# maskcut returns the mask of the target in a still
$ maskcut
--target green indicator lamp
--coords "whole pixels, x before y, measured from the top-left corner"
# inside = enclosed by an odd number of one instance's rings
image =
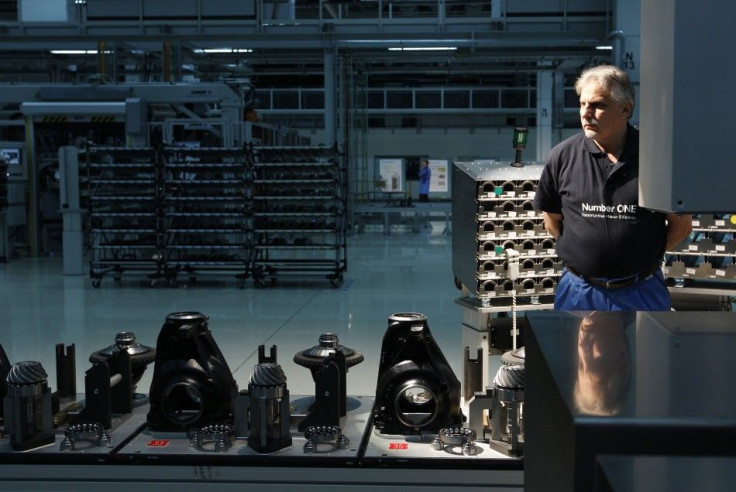
[[[522,151],[526,148],[528,133],[528,127],[515,127],[513,135],[513,146],[516,151],[515,161],[511,165],[515,167],[523,167],[523,164],[521,160],[521,155]]]

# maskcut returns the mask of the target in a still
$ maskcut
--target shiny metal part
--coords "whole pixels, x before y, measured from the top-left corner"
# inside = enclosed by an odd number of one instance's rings
[[[248,427],[248,447],[260,453],[271,453],[290,446],[292,442],[289,426],[290,422],[289,399],[289,394],[286,383],[286,376],[282,368],[276,361],[276,346],[271,347],[271,357],[265,357],[265,346],[259,346],[259,363],[255,365],[248,386],[248,399],[243,412],[239,411],[238,419],[247,419]],[[241,430],[243,424],[236,422],[236,426]]]
[[[468,427],[474,430],[481,440],[485,440],[485,432],[486,428],[485,417],[492,407],[494,391],[492,388],[487,388],[484,393],[478,392],[471,398],[468,404]]]
[[[342,352],[345,356],[347,368],[357,365],[365,359],[361,352],[352,349],[339,344],[338,335],[331,333],[324,333],[320,335],[318,345],[312,347],[297,353],[294,358],[294,362],[301,366],[309,368],[321,366],[323,360],[338,351]]]
[[[474,444],[476,437],[476,433],[473,429],[461,427],[453,427],[448,427],[442,428],[431,444],[432,449],[437,450],[444,450],[448,452],[452,452],[458,448],[460,448],[461,453],[466,456],[473,456],[477,454],[478,449]]]
[[[383,434],[406,434],[426,432],[436,432],[443,427],[460,424],[464,419],[460,407],[460,383],[433,337],[424,314],[412,312],[399,312],[388,317],[388,326],[383,338],[376,388],[376,401],[373,413],[374,425]]]
[[[52,421],[55,428],[67,422],[71,414],[78,412],[82,407],[82,402],[74,402],[65,407],[58,412],[53,415],[53,419]]]
[[[73,424],[69,426],[65,432],[65,436],[60,445],[60,451],[72,451],[77,450],[77,444],[81,442],[87,443],[84,449],[88,447],[97,446],[112,447],[112,439],[101,424],[97,423],[83,423],[81,424]]]
[[[523,454],[524,442],[524,421],[523,417],[524,395],[524,364],[525,354],[523,346],[522,348],[503,354],[502,359],[503,364],[494,378],[494,388],[492,392],[491,405],[491,437],[488,443],[491,447],[510,456],[519,456]]]
[[[47,383],[47,374],[40,362],[32,361],[24,361],[12,365],[6,378],[6,387],[7,395],[4,399],[4,434],[9,435],[11,447],[14,451],[24,451],[55,442],[52,424],[52,414],[51,393]]]
[[[138,342],[134,333],[126,331],[117,332],[114,344],[94,352],[90,355],[89,360],[93,364],[105,361],[117,353],[123,351],[127,352],[130,358],[132,373],[132,384],[135,387],[145,371],[148,364],[152,363],[155,359],[156,352],[153,348],[143,345]]]
[[[499,369],[494,379],[494,386],[498,388],[511,389],[523,389],[524,385],[524,365],[507,365],[503,364]]]
[[[227,424],[212,424],[193,431],[190,436],[190,446],[203,451],[225,452],[231,447],[234,439],[234,430],[232,426]]]
[[[321,453],[325,453],[349,448],[350,444],[349,439],[342,434],[342,430],[339,426],[327,425],[321,426],[313,426],[306,429],[304,433],[307,442],[304,446],[304,452],[308,454]]]
[[[194,427],[201,427],[226,421],[232,414],[233,402],[237,394],[237,386],[231,371],[208,326],[208,316],[198,312],[177,312],[168,314],[157,339],[156,356],[154,371],[149,393],[150,404],[147,419],[149,426],[155,431],[179,431]]]

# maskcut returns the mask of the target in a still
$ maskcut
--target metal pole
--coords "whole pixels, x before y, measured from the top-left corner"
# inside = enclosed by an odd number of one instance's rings
[[[325,103],[325,111],[324,115],[325,123],[325,145],[329,147],[333,146],[336,140],[336,93],[335,89],[336,83],[335,58],[335,54],[333,50],[325,50],[324,55],[324,81]]]
[[[39,239],[40,233],[38,215],[38,188],[36,158],[35,136],[33,116],[26,116],[26,141],[27,163],[28,201],[27,219],[26,219],[28,239],[31,257],[36,257],[39,253]]]

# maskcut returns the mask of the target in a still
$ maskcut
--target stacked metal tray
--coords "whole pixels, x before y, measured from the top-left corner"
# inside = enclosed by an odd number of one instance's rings
[[[159,175],[155,149],[148,147],[90,147],[86,153],[86,157],[80,177],[86,185],[86,204],[89,212],[88,219],[89,241],[92,254],[90,271],[94,286],[98,287],[102,277],[107,274],[111,275],[117,280],[131,273],[147,275],[151,278],[159,276],[162,270],[162,233],[159,209],[160,200]]]
[[[553,296],[562,265],[555,252],[553,239],[545,230],[541,213],[533,209],[533,201],[543,164],[530,162],[521,167],[516,167],[507,162],[480,160],[471,162],[456,162],[453,169],[453,271],[458,282],[486,304],[494,304],[512,298],[522,297],[536,302],[544,296]],[[519,275],[512,274],[509,270],[510,257],[519,262]]]
[[[736,215],[728,214],[718,214],[716,215],[694,215],[693,220],[693,231],[687,239],[667,252],[664,270],[665,275],[678,285],[696,285],[703,282],[716,281],[725,286],[733,287],[736,282]]]
[[[276,147],[253,147],[254,248],[253,275],[256,282],[264,284],[267,278],[273,281],[282,276],[322,276],[330,280],[334,288],[341,284],[346,266],[346,244],[345,231],[346,223],[347,177],[342,157],[334,148],[297,146],[280,146]]]
[[[231,274],[244,279],[247,275],[250,252],[250,219],[249,169],[243,148],[202,148],[192,149],[169,147],[164,149],[163,195],[165,254],[167,277],[174,278],[181,276],[193,279],[201,275],[214,274],[220,275]]]

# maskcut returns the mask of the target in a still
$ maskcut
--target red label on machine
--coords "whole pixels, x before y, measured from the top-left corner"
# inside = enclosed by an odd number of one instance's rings
[[[147,446],[150,447],[166,447],[170,442],[170,440],[152,440],[148,442]]]
[[[409,443],[403,443],[391,442],[393,443],[389,443],[389,450],[407,450],[409,445],[407,444]]]

